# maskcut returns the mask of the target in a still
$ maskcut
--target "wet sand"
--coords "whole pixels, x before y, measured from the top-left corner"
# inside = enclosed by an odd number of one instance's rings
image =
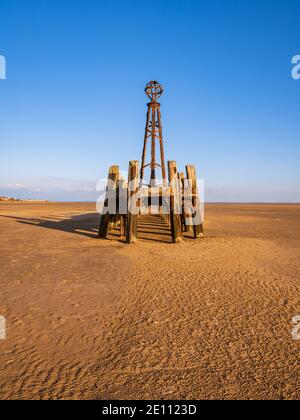
[[[94,204],[55,203],[0,203],[0,314],[7,319],[7,340],[0,340],[0,398],[5,399],[85,399],[298,399],[300,395],[300,341],[292,340],[292,317],[300,314],[300,205],[235,205],[215,204],[206,206],[206,238],[196,241],[187,238],[183,244],[171,245],[169,228],[161,223],[158,230],[152,227],[153,220],[140,219],[138,244],[126,246],[111,235],[111,240],[99,240],[97,236],[98,218]]]

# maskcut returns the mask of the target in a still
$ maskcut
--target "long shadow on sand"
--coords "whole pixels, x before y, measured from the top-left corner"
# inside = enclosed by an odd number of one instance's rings
[[[80,235],[92,238],[98,238],[99,218],[100,220],[99,214],[95,213],[91,213],[89,214],[77,215],[62,219],[56,216],[49,216],[46,218],[29,218],[13,216],[1,215],[0,217],[4,217],[15,220],[20,223],[27,225],[62,231]]]
[[[2,215],[0,217],[12,219],[22,224],[61,231],[84,236],[94,239],[98,239],[98,233],[100,217],[98,213],[90,213],[88,214],[75,215],[64,218],[57,215],[53,215],[42,218],[27,218],[18,216]],[[138,223],[138,239],[144,241],[167,243],[171,243],[172,241],[170,227],[158,216],[140,216]],[[120,240],[120,232],[119,228],[113,228],[108,235],[109,239]],[[189,237],[185,235],[186,239],[190,239]]]

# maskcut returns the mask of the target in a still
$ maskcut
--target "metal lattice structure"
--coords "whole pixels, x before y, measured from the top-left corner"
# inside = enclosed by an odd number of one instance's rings
[[[110,167],[109,172],[104,209],[101,214],[99,233],[99,238],[107,238],[111,227],[119,225],[120,233],[120,238],[128,243],[134,243],[138,237],[138,220],[145,213],[149,218],[154,214],[159,214],[159,218],[163,219],[169,227],[173,243],[177,243],[183,240],[185,233],[193,233],[194,239],[204,237],[203,222],[201,204],[197,183],[196,168],[192,165],[186,165],[186,173],[178,171],[176,161],[168,161],[168,175],[166,170],[160,104],[158,100],[163,93],[163,88],[158,82],[152,81],[146,85],[145,92],[149,99],[142,157],[141,168],[138,161],[130,161],[127,181],[121,178],[119,167],[115,165]],[[151,142],[151,158],[149,163],[146,163],[148,143]],[[150,182],[146,183],[144,178],[145,170],[150,167]],[[115,204],[111,210],[107,204],[112,196],[116,198]],[[158,213],[152,211],[153,198],[156,203]],[[157,179],[157,168],[161,168],[161,177]],[[157,159],[157,144],[159,148],[159,163]],[[144,212],[144,204],[147,204],[147,213]],[[158,185],[158,179],[162,179],[162,185]]]
[[[156,81],[152,81],[146,85],[145,92],[151,101],[148,105],[144,142],[142,157],[142,162],[140,176],[141,186],[144,182],[145,168],[151,167],[150,186],[152,187],[156,186],[157,176],[156,169],[161,167],[161,178],[165,186],[167,178],[166,170],[164,149],[163,138],[160,103],[156,101],[160,98],[163,93],[163,87]],[[147,146],[149,141],[151,141],[151,163],[146,163]],[[160,162],[157,161],[156,150],[157,143],[159,144],[160,158]]]

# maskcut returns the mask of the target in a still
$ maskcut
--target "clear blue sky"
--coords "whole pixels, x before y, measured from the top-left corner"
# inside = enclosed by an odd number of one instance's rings
[[[135,1],[73,0],[0,0],[0,53],[7,59],[7,80],[0,80],[0,193],[23,197],[63,200],[94,200],[96,180],[105,176],[109,165],[118,164],[126,171],[129,160],[141,159],[147,100],[143,91],[146,82],[153,79],[161,82],[166,90],[161,100],[167,160],[177,160],[181,167],[192,162],[206,183],[206,201],[300,201],[300,143],[300,81],[291,79],[292,57],[300,52],[300,0],[220,0],[216,1],[186,0]]]

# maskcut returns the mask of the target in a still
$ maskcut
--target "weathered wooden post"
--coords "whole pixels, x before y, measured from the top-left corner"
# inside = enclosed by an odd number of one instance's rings
[[[173,243],[178,243],[182,241],[182,236],[181,219],[179,201],[180,197],[179,196],[178,186],[177,165],[175,161],[168,161],[169,180],[171,192],[170,190],[170,218],[171,223],[172,239]]]
[[[120,223],[120,238],[121,240],[125,240],[126,236],[126,221],[128,209],[128,190],[127,183],[123,177],[119,182],[118,188],[117,199],[117,205],[118,219]]]
[[[186,168],[187,177],[191,186],[192,199],[193,213],[192,218],[193,216],[193,224],[194,236],[195,238],[199,238],[204,237],[204,232],[202,216],[201,212],[200,199],[198,192],[197,185],[197,181],[196,170],[194,166],[192,165],[187,165]]]
[[[118,185],[119,177],[119,166],[114,165],[110,167],[108,177],[108,182],[106,194],[106,198],[104,204],[104,209],[106,212],[101,215],[99,231],[99,238],[106,238],[109,230],[109,226],[111,221],[115,215],[110,213],[110,209],[106,207],[110,207],[111,203],[111,199],[113,199],[114,190],[116,190]],[[111,213],[116,213],[116,209]],[[114,207],[116,207],[116,201]]]
[[[185,229],[185,232],[192,232],[193,230],[193,220],[192,216],[193,212],[192,205],[192,189],[191,184],[188,179],[185,177],[183,179],[183,217],[184,221],[183,221]]]
[[[123,240],[125,239],[126,235],[125,226],[126,228],[126,219],[124,215],[120,215],[120,239]]]
[[[131,243],[135,242],[137,238],[137,220],[138,216],[137,201],[137,193],[139,189],[139,165],[138,161],[131,161],[129,165],[128,180],[128,210],[126,232],[126,242]]]
[[[186,221],[185,216],[184,202],[183,201],[184,196],[185,180],[185,176],[184,172],[180,172],[177,174],[178,178],[180,193],[180,197],[182,198],[180,220],[181,218],[181,226],[182,232],[186,232],[187,231],[187,227],[185,221]]]

